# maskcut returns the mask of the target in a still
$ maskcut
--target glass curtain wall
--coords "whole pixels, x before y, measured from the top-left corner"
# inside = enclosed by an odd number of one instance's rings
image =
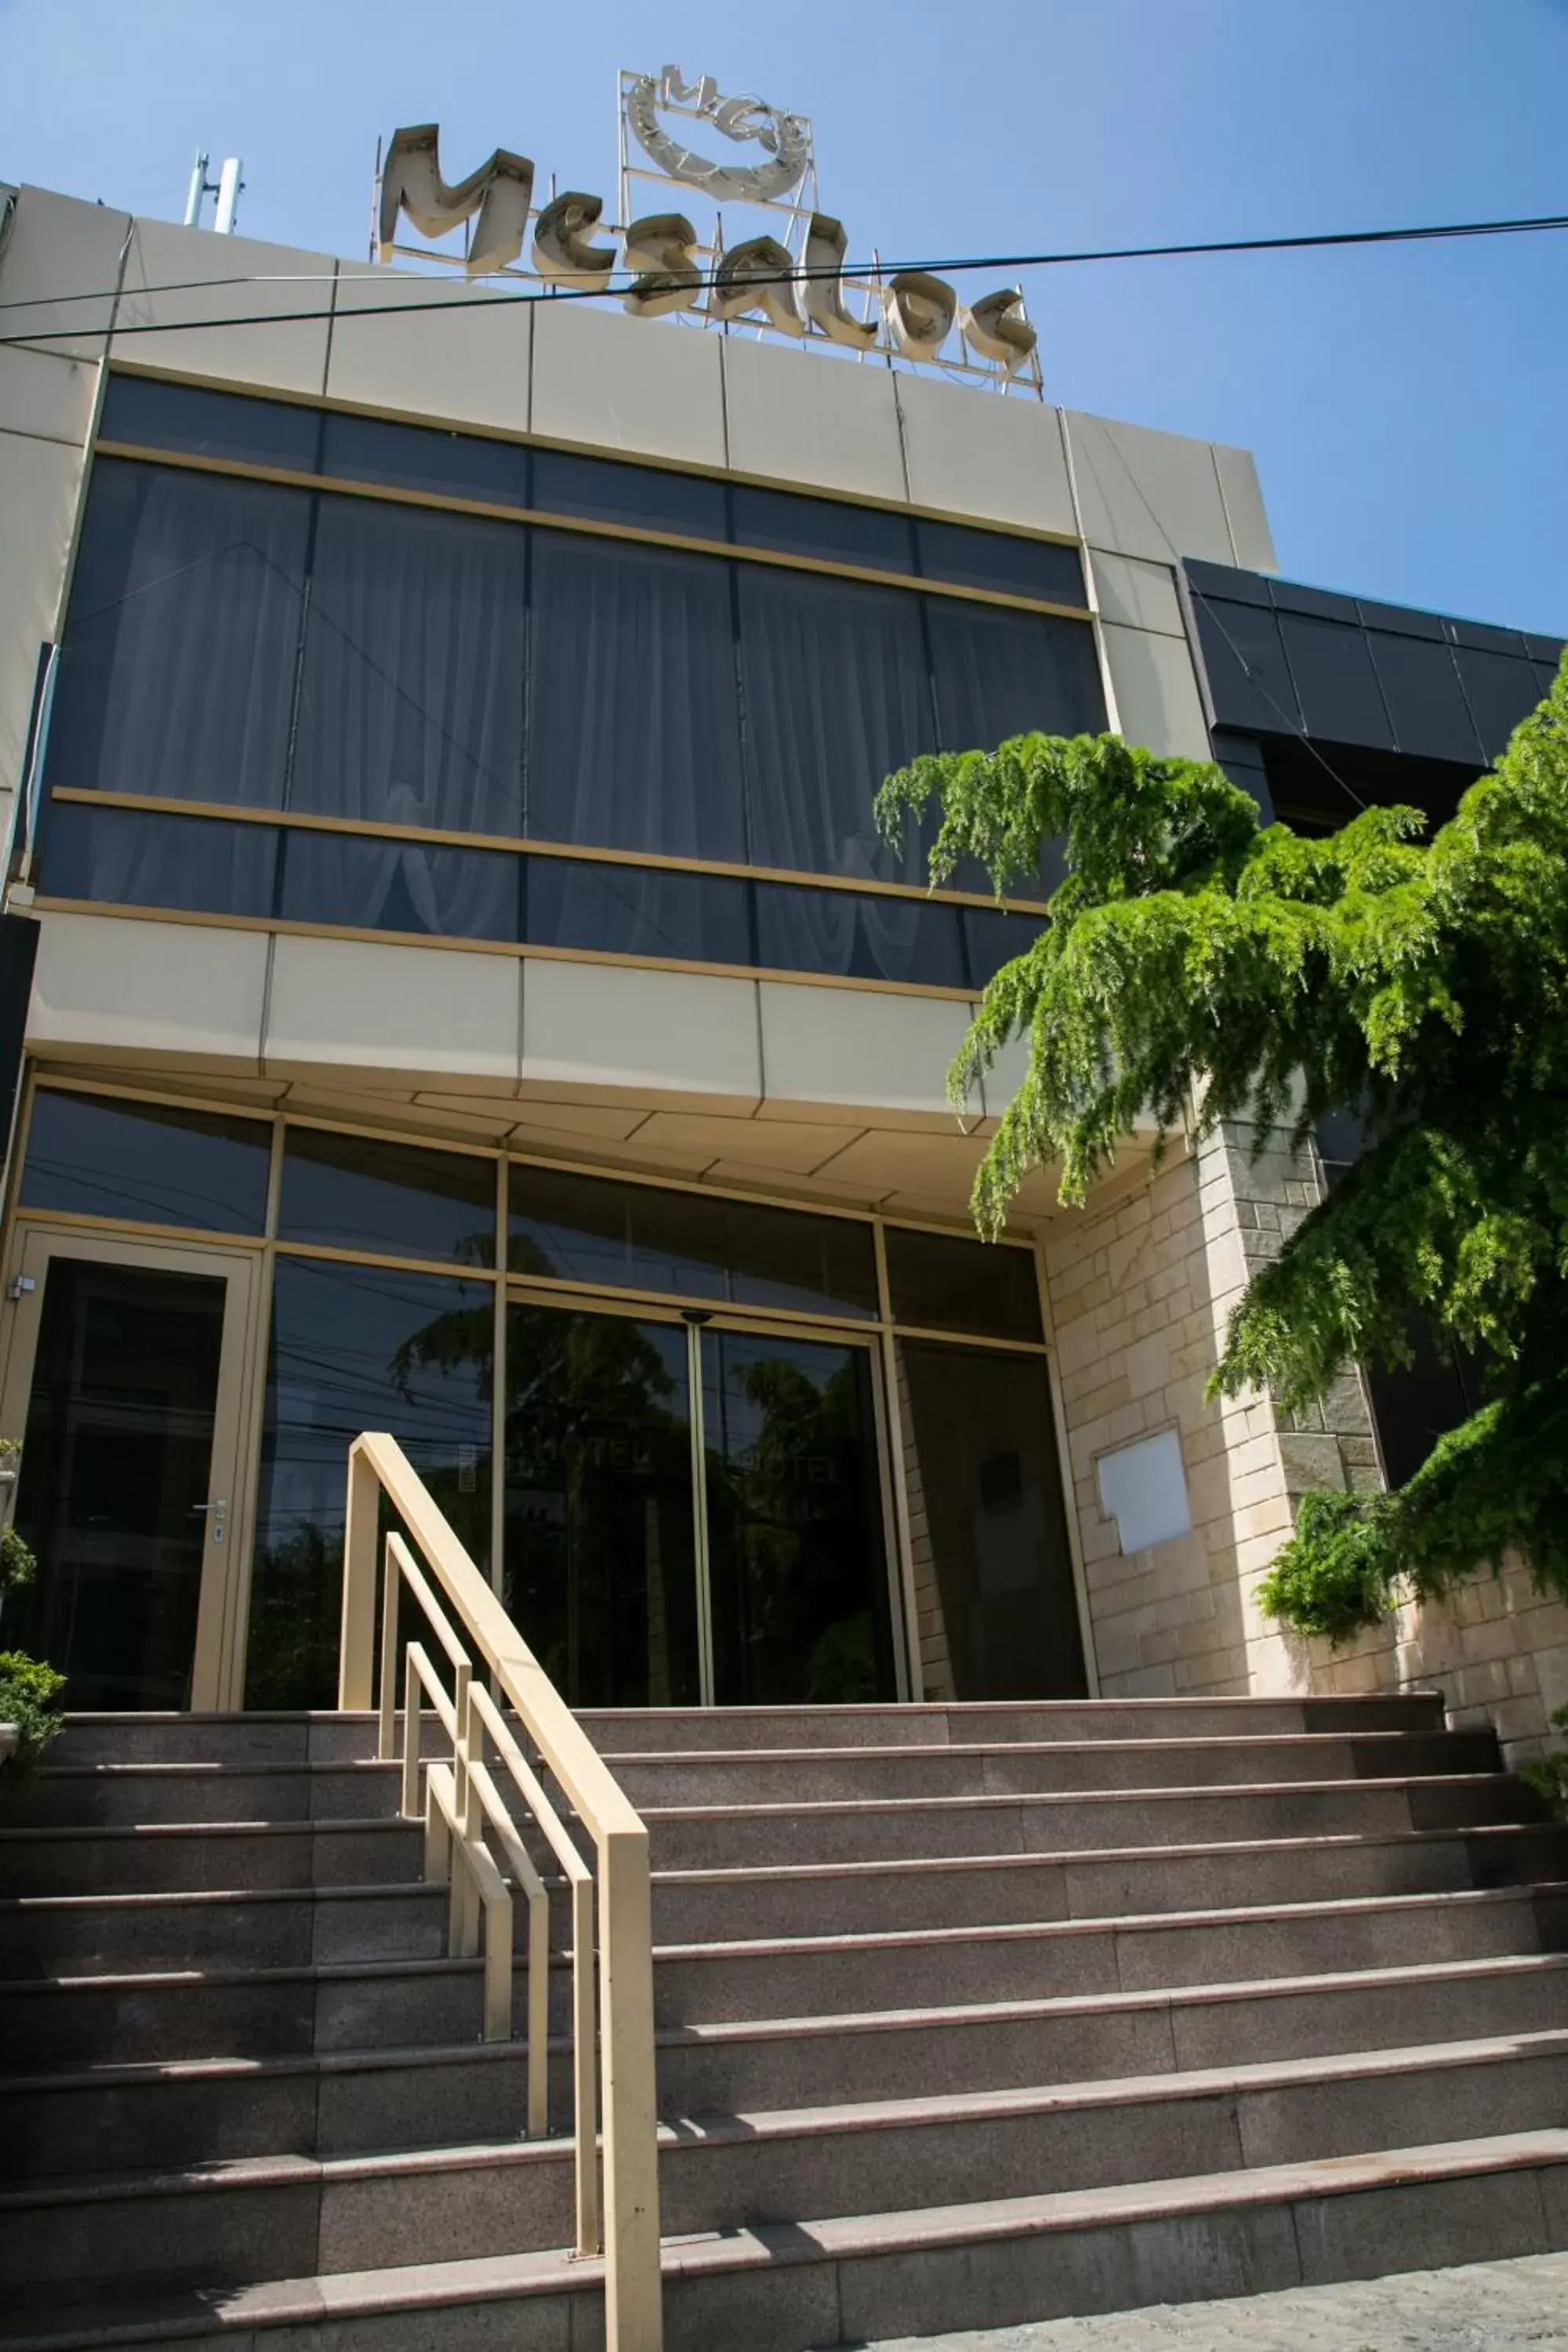
[[[331,1704],[335,1691],[347,1447],[367,1427],[395,1435],[564,1693],[578,1706],[831,1703],[892,1698],[902,1685],[892,1497],[901,1481],[909,1507],[921,1650],[916,1687],[963,1697],[1066,1695],[1083,1681],[1033,1251],[889,1224],[871,1221],[511,1160],[500,1204],[501,1156],[44,1086],[35,1090],[20,1189],[21,1217],[244,1246],[269,1272],[246,1690],[253,1707]],[[212,1385],[198,1340],[145,1349],[134,1409],[118,1397],[111,1334],[125,1328],[135,1270],[76,1301],[62,1278],[39,1365],[45,1425],[92,1433],[91,1396],[109,1398],[107,1428],[142,1429],[149,1412],[182,1431],[201,1407],[153,1378],[165,1361]],[[65,1590],[88,1555],[38,1498],[60,1486],[50,1439],[28,1449],[21,1495]],[[189,1638],[157,1635],[149,1591],[121,1565],[113,1606],[148,1623],[143,1643],[115,1637],[150,1689]],[[151,1526],[141,1549],[176,1600],[190,1580]],[[102,1334],[102,1375],[79,1389],[77,1328]]]
[[[979,931],[953,899],[923,897],[924,838],[893,848],[878,836],[871,804],[881,778],[923,751],[987,745],[1030,728],[1068,734],[1104,726],[1104,707],[1077,549],[897,513],[491,441],[114,378],[91,479],[49,744],[47,807],[41,880],[49,896],[409,935],[722,964],[966,990],[1035,936],[1037,916],[984,916]],[[321,488],[183,469],[183,454],[321,473]],[[740,869],[739,876],[605,862],[595,853]],[[200,817],[115,805],[127,795],[203,806]],[[808,887],[813,877],[906,889],[908,897]],[[398,503],[329,487],[333,478],[400,491]],[[419,505],[420,498],[482,501],[500,514]],[[277,824],[226,822],[229,807]],[[752,866],[800,881],[745,877]]]

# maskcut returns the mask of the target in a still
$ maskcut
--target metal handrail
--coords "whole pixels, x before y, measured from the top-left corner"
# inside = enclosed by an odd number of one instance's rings
[[[411,1640],[404,1655],[401,1810],[425,1823],[426,1875],[449,1879],[448,1948],[477,1956],[483,1916],[486,2039],[512,2038],[513,1895],[486,1841],[492,1834],[528,1907],[527,2134],[540,2137],[548,2126],[549,1895],[517,1822],[530,1819],[553,1852],[569,1886],[573,1927],[576,2252],[605,2255],[605,2352],[659,2352],[662,2344],[648,1849],[647,1829],[395,1440],[384,1433],[364,1433],[350,1447],[338,1705],[361,1712],[372,1707],[380,1601],[378,1753],[396,1759],[398,1619],[403,1589],[416,1601],[453,1678],[449,1692],[425,1643]],[[594,1845],[595,1868],[590,1872],[502,1709],[513,1713]],[[426,1699],[451,1743],[451,1759],[421,1763],[419,1732]],[[405,1529],[379,1540],[383,1496]],[[492,1749],[519,1799],[510,1805],[489,1758]],[[602,2125],[603,2216],[601,2231],[595,2115]],[[597,1895],[598,2032],[595,2017],[595,1891]],[[501,1704],[475,1676],[488,1671]]]

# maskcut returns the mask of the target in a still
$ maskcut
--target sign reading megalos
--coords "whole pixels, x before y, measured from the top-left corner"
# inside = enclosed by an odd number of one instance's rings
[[[694,312],[718,323],[752,320],[795,339],[818,336],[858,352],[887,346],[913,361],[938,362],[955,328],[970,352],[1007,378],[1033,359],[1037,340],[1017,288],[1004,288],[964,304],[950,282],[926,270],[900,270],[876,289],[881,314],[857,318],[845,302],[846,232],[840,221],[799,201],[812,159],[808,125],[753,96],[722,98],[710,76],[690,84],[668,65],[659,75],[623,75],[623,126],[660,175],[717,201],[784,208],[804,231],[798,254],[773,235],[758,236],[727,248],[705,270],[698,231],[684,212],[643,215],[617,229],[605,221],[602,197],[574,190],[535,207],[535,163],[526,156],[499,148],[477,171],[452,185],[440,173],[437,125],[404,128],[394,133],[382,165],[377,226],[379,258],[392,259],[400,214],[432,240],[472,222],[465,266],[470,278],[508,270],[529,247],[529,267],[551,284],[608,294],[612,272],[636,273],[619,298],[634,317]],[[659,114],[672,106],[736,147],[752,145],[762,160],[713,158],[664,126]]]

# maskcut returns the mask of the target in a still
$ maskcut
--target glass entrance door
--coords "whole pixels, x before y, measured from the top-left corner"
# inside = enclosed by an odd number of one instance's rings
[[[66,1702],[75,1709],[158,1709],[232,1705],[237,1585],[241,1414],[255,1264],[247,1255],[67,1236],[26,1228],[10,1289],[16,1305],[0,1410],[5,1434],[23,1437],[15,1521],[38,1559],[36,1583],[7,1597],[0,1636],[67,1674]]]
[[[867,1345],[826,1338],[709,1325],[699,1332],[705,1461],[706,1561],[714,1701],[722,1706],[871,1702],[895,1696],[884,1504],[871,1349]]]
[[[707,1315],[616,1310],[531,1297],[509,1302],[507,1332],[504,1591],[510,1612],[553,1681],[574,1706],[752,1705],[867,1700],[896,1696],[879,1411],[869,1344]]]

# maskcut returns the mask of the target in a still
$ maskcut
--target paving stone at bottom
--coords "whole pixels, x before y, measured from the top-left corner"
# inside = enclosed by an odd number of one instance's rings
[[[1176,2306],[1163,2305],[1103,2316],[1065,2319],[938,2337],[877,2339],[868,2352],[1568,2352],[1568,2252]]]

